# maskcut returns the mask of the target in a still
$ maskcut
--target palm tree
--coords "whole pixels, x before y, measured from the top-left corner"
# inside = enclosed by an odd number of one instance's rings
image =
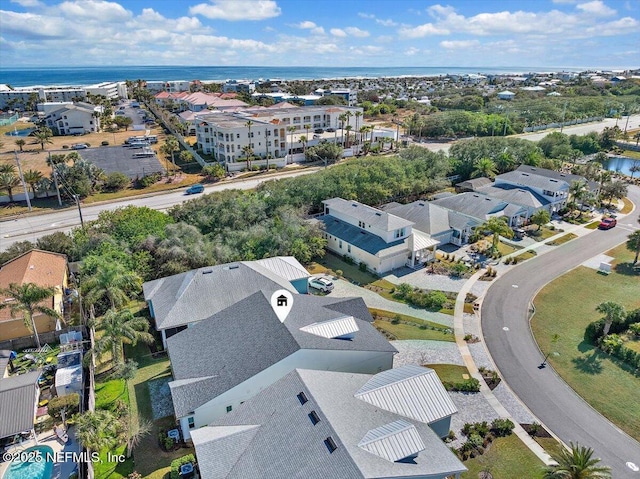
[[[161,150],[166,157],[170,157],[175,171],[175,164],[174,153],[180,150],[179,144],[177,140],[174,136],[168,136],[164,144],[161,148]],[[167,176],[169,176],[168,169],[167,170]]]
[[[245,125],[248,129],[248,141],[249,141],[248,145],[251,149],[252,147],[252,140],[251,127],[254,123],[253,121],[249,120],[246,121]]]
[[[629,170],[631,173],[631,177],[633,180],[634,175],[636,172],[640,172],[640,162],[636,160],[630,168]]]
[[[26,144],[26,140],[22,138],[15,140],[15,144],[20,148],[20,152],[24,151],[23,150],[24,145]]]
[[[53,133],[50,128],[46,127],[39,127],[33,134],[37,141],[41,145],[41,149],[44,150],[44,145],[53,143],[51,140]]]
[[[484,230],[488,230],[493,233],[492,246],[492,252],[495,253],[498,249],[499,236],[503,236],[507,238],[513,238],[514,233],[507,223],[507,217],[491,217],[489,220],[479,227]]]
[[[582,180],[573,181],[570,186],[569,191],[571,202],[574,203],[583,199],[587,191],[587,186],[586,181]]]
[[[90,450],[96,451],[100,451],[107,448],[112,448],[117,442],[118,437],[121,432],[121,424],[117,419],[113,413],[107,410],[98,409],[95,412],[89,411],[79,414],[74,417],[75,423],[75,433],[76,437],[82,446]]]
[[[543,479],[609,479],[612,477],[610,473],[610,468],[605,466],[599,466],[600,459],[592,458],[593,454],[593,449],[576,444],[570,443],[571,450],[562,449],[556,454],[552,454],[552,458],[557,462],[557,465],[547,467],[543,475]]]
[[[63,154],[49,154],[49,155],[46,161],[47,165],[48,166],[52,167],[59,164],[65,164],[69,158],[69,157]]]
[[[290,139],[289,150],[291,156],[293,153],[293,133],[296,131],[296,127],[294,126],[289,126],[287,129],[287,130],[290,134]]]
[[[344,149],[344,125],[346,121],[347,117],[346,114],[342,113],[344,114],[340,114],[338,118],[340,122],[341,133],[342,145]]]
[[[253,154],[253,150],[251,149],[250,145],[246,145],[242,147],[242,151],[244,154],[246,159],[247,169],[249,172],[251,168],[251,159]]]
[[[82,290],[83,296],[87,304],[91,307],[103,299],[108,300],[111,306],[111,309],[115,309],[128,301],[130,292],[135,291],[139,289],[142,281],[138,274],[127,269],[122,264],[113,261],[101,260],[97,265],[95,271],[82,283]]]
[[[151,345],[154,341],[154,337],[148,332],[149,322],[143,317],[137,317],[132,314],[130,310],[126,309],[118,311],[114,309],[109,309],[106,314],[97,320],[95,326],[96,330],[102,331],[102,336],[95,342],[95,351],[99,357],[107,351],[111,351],[114,366],[120,365],[123,361],[123,343],[130,344],[135,346],[139,340]]]
[[[309,133],[311,126],[310,124],[304,124],[304,126],[303,126],[306,132],[306,136],[307,138],[309,137]]]
[[[350,132],[353,128],[352,126],[348,124],[345,128],[346,132],[347,132],[346,141],[346,148],[349,148],[350,146]]]
[[[15,174],[16,172],[16,166],[12,164],[4,163],[0,165],[0,173],[8,173]]]
[[[627,249],[635,253],[635,257],[633,263],[634,265],[638,263],[638,261],[640,254],[640,229],[630,234],[627,241],[626,245]]]
[[[19,177],[13,173],[3,172],[0,175],[0,191],[6,190],[8,194],[10,203],[14,201],[13,194],[13,189],[19,186],[21,182]]]
[[[299,141],[303,144],[303,150],[305,154],[306,156],[306,154],[308,139],[306,135],[302,135],[299,137]]]
[[[359,119],[362,115],[362,112],[358,111],[357,110],[354,114],[355,118],[355,130],[354,130],[356,133],[359,132]],[[356,145],[360,143],[357,136],[355,136],[356,141]]]
[[[62,318],[57,311],[47,306],[43,305],[44,301],[53,297],[55,293],[55,289],[42,287],[32,283],[16,284],[18,283],[10,283],[8,288],[0,289],[0,293],[8,298],[14,299],[0,304],[0,310],[9,307],[12,319],[18,313],[22,313],[25,326],[33,333],[38,350],[41,346],[34,316],[37,313],[44,314],[56,319]]]
[[[494,161],[489,158],[484,157],[477,159],[474,163],[474,169],[471,174],[472,178],[482,177],[493,178],[497,174],[498,170]]]
[[[619,323],[623,321],[625,317],[626,313],[624,307],[617,303],[610,301],[600,303],[596,308],[596,311],[605,315],[605,323],[603,331],[603,337],[607,336],[609,332],[610,328],[613,323]]]
[[[44,177],[40,171],[30,169],[25,172],[23,176],[26,183],[31,187],[35,199],[36,197],[36,184],[40,182]]]

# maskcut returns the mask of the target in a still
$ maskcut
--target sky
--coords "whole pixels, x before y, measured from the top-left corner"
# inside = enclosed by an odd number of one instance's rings
[[[0,67],[147,65],[236,66],[414,66],[506,67],[511,66],[536,66],[578,68],[619,68],[640,66],[640,0],[445,0],[441,2],[412,0],[69,0],[0,0]]]

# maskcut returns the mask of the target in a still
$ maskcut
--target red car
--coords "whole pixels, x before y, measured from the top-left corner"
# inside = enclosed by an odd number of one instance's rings
[[[608,217],[607,218],[603,218],[598,227],[600,229],[606,230],[615,227],[618,221],[614,218]]]

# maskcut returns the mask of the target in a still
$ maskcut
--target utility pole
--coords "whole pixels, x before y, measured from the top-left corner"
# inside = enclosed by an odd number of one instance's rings
[[[79,213],[80,220],[82,229],[84,229],[84,224],[83,219],[79,197],[77,194],[74,194],[73,196],[75,200]]]
[[[564,125],[565,118],[567,106],[568,106],[568,102],[565,102],[563,110],[561,125],[560,133],[562,133]]]
[[[25,196],[28,207],[29,212],[31,212],[32,208],[30,200],[29,195],[22,171],[17,151],[14,148],[14,153],[17,164],[19,174],[21,181],[25,194]]]
[[[57,197],[59,205],[60,206],[62,206],[62,204],[57,177],[57,172],[55,171],[54,164],[51,159],[51,154],[49,151],[48,157],[49,155],[49,160],[52,170],[52,174],[56,190]]]

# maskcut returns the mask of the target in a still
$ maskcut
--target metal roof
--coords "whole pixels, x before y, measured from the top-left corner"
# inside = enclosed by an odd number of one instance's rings
[[[36,394],[37,382],[42,372],[38,370],[24,374],[5,378],[0,378],[0,439],[32,429],[34,425],[37,398]]]
[[[279,256],[277,257],[266,258],[250,262],[245,262],[248,266],[254,268],[258,265],[263,267],[282,278],[292,281],[303,278],[307,278],[311,276],[305,268],[292,256]]]
[[[331,198],[333,199],[324,200],[323,204],[328,207],[330,211],[336,211],[362,221],[368,225],[388,231],[393,231],[405,227],[412,226],[413,223],[397,216],[361,203],[352,200],[350,201],[340,198]]]
[[[357,446],[363,449],[387,460],[393,462],[409,458],[426,449],[425,445],[414,425],[404,420],[398,420],[371,430],[370,429]]]
[[[353,316],[346,316],[340,318],[319,322],[300,328],[300,330],[326,338],[341,338],[352,337],[355,332],[360,331]]]
[[[440,244],[440,241],[436,240],[432,238],[427,234],[416,230],[417,231],[413,231],[413,251],[419,251],[424,249],[431,248]]]
[[[403,367],[382,372],[375,375],[361,388],[354,394],[357,398],[373,405],[395,413],[427,423],[431,423],[452,415],[457,412],[457,408],[446,391],[434,370],[412,365],[408,365]]]

